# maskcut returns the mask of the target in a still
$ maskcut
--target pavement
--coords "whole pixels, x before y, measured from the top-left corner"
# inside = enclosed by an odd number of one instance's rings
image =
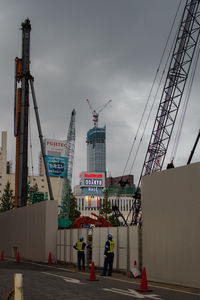
[[[161,287],[165,289],[169,289],[177,291],[181,291],[198,294],[200,295],[200,289],[196,288],[183,286],[172,284],[165,283],[161,282],[149,281],[147,277],[148,286],[151,287]],[[113,271],[111,279],[110,276],[105,276],[109,279],[121,280],[121,281],[137,283],[139,287],[141,284],[141,277],[137,278],[131,278],[129,277],[127,272]],[[53,264],[51,265],[56,267],[61,268],[68,270],[72,272],[88,273],[88,279],[90,276],[91,269],[90,267],[86,267],[85,271],[80,271],[76,266],[67,264],[57,263],[58,264]],[[97,276],[101,276],[102,270],[95,267],[95,275]]]

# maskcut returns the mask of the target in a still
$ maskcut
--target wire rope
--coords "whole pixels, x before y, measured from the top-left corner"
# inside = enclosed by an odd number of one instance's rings
[[[151,88],[142,114],[136,133],[133,141],[131,147],[125,166],[123,171],[122,176],[123,177],[127,168],[134,146],[137,139],[138,134],[140,130],[141,125],[144,118],[145,113],[151,97],[154,86],[156,82],[157,77],[160,70],[161,65],[163,61],[164,57],[174,26],[180,7],[182,0],[180,0],[179,3],[175,16],[173,20],[172,25],[169,32],[167,40],[158,65]],[[138,147],[135,154],[133,162],[131,166],[130,173],[128,174],[131,174],[132,169],[136,159],[145,131],[153,108],[154,102],[155,104],[155,99],[157,96],[158,91],[161,83],[162,78],[163,78],[164,73],[163,71],[159,85],[157,89],[156,95],[154,98],[153,104],[152,105],[145,125],[145,129],[143,130],[143,134]],[[165,68],[167,64],[169,59],[169,54],[168,56],[167,63],[165,64]],[[173,44],[175,42],[175,38],[174,37],[174,41]],[[170,52],[170,54],[172,50],[172,46]]]
[[[30,143],[29,141],[30,153],[30,160],[29,162],[31,166],[31,173],[32,177],[34,173],[33,161],[33,157],[32,144],[32,140],[31,129],[30,114],[29,112],[29,119],[28,117],[29,121],[29,139]]]

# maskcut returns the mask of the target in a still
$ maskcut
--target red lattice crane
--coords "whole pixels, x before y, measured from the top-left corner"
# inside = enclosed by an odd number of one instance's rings
[[[104,104],[105,105],[99,107],[97,111],[94,109],[92,107],[89,100],[87,98],[86,101],[87,101],[93,116],[93,118],[94,126],[98,127],[98,121],[99,113],[110,103],[111,103],[112,100],[110,100]]]

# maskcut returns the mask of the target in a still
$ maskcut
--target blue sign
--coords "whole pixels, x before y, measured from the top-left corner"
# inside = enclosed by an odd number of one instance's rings
[[[47,163],[49,172],[49,175],[52,176],[66,177],[67,175],[67,159],[66,157],[52,156],[46,156]]]
[[[103,196],[103,188],[95,187],[83,187],[82,190],[82,194],[88,196],[86,195],[99,196]]]

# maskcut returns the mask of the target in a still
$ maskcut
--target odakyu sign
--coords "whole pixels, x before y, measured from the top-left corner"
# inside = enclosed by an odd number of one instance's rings
[[[67,175],[67,158],[65,157],[51,156],[47,155],[46,158],[48,167],[49,175],[52,176],[66,177]]]
[[[82,172],[80,175],[80,186],[83,187],[95,187],[104,188],[105,186],[105,173],[103,172]]]

